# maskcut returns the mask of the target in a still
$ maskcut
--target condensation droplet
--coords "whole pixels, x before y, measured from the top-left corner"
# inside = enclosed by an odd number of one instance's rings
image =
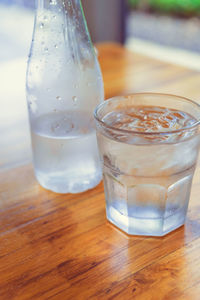
[[[44,23],[40,23],[40,28],[44,28]]]
[[[73,96],[72,98],[73,102],[75,102],[76,103],[78,99],[77,100],[77,96]]]
[[[56,123],[51,126],[51,131],[53,132],[60,127],[60,124],[58,123]]]
[[[45,21],[49,19],[48,18],[47,16],[43,16],[45,17],[43,18]]]
[[[56,96],[56,99],[60,101],[62,98],[60,96]]]
[[[45,44],[43,40],[41,43],[41,45],[44,45]]]
[[[50,5],[56,5],[57,4],[57,0],[50,0]]]
[[[78,89],[76,88],[78,88],[78,84],[74,84],[74,88]]]
[[[30,95],[29,97],[28,104],[29,102],[29,107],[33,113],[36,113],[37,111],[37,99],[35,95]]]
[[[48,52],[48,48],[46,46],[44,49],[45,52]]]
[[[95,54],[97,57],[99,54],[98,50],[95,46],[94,48]]]
[[[57,49],[58,47],[57,43],[54,47]]]
[[[53,15],[53,19],[56,19],[56,15]]]

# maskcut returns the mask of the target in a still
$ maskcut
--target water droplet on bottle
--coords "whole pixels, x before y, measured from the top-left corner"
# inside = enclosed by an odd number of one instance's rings
[[[101,97],[97,96],[96,95],[95,100],[98,104],[99,103],[101,102],[100,98]]]
[[[58,47],[57,43],[54,47],[57,49]]]
[[[53,15],[53,19],[56,19],[56,15]]]
[[[51,131],[53,132],[60,127],[59,123],[56,123],[51,126]]]
[[[77,96],[73,96],[72,99],[75,104],[77,101]]]
[[[41,29],[44,28],[44,23],[40,23],[40,27]]]
[[[46,46],[44,49],[45,52],[48,52],[48,48]]]
[[[45,44],[43,40],[41,43],[41,45],[44,45]]]
[[[34,113],[38,112],[37,111],[37,99],[35,95],[30,95],[29,98],[28,102],[30,110]]]
[[[62,98],[59,96],[57,96],[56,99],[60,101]]]
[[[94,46],[94,51],[96,56],[100,55],[99,54],[99,52],[97,48],[95,47]]]
[[[56,5],[57,4],[57,0],[50,0],[50,5]]]
[[[43,18],[45,21],[49,19],[48,18],[47,16],[43,16],[45,17]]]
[[[68,1],[68,6],[71,6],[71,1]]]
[[[78,88],[78,84],[74,84],[74,88],[77,89]]]

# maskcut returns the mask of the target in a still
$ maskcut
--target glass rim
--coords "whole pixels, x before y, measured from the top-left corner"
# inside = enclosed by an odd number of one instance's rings
[[[99,110],[108,103],[115,101],[121,97],[122,98],[126,98],[132,96],[156,96],[167,97],[165,96],[177,98],[180,100],[186,100],[186,102],[192,104],[196,106],[200,109],[200,104],[188,98],[171,94],[163,93],[144,92],[142,93],[131,93],[131,94],[115,96],[106,100],[98,105],[95,109],[94,112],[94,116],[95,120],[101,124],[102,126],[114,131],[116,131],[122,133],[130,134],[145,135],[151,136],[152,135],[169,135],[171,134],[183,132],[194,128],[200,125],[200,119],[195,122],[194,124],[180,128],[180,129],[165,131],[144,132],[143,132],[136,130],[130,130],[117,128],[108,124],[100,119],[98,115]]]

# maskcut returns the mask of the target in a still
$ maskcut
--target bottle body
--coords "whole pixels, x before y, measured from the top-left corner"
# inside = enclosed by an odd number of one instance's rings
[[[81,8],[80,0],[65,1],[47,0],[38,3],[33,38],[27,71],[27,97],[32,140],[33,162],[36,176],[40,184],[46,188],[59,193],[78,193],[94,187],[101,181],[101,172],[93,116],[93,111],[97,104],[104,100],[103,83],[100,68],[91,43]]]

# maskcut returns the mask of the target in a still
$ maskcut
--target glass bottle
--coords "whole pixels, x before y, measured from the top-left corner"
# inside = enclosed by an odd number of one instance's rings
[[[85,191],[94,187],[101,181],[102,175],[96,139],[93,111],[96,106],[104,100],[103,81],[98,61],[90,38],[80,0],[38,0],[32,42],[28,61],[26,86],[31,135],[34,171],[37,179],[44,188],[60,193],[76,193]]]

